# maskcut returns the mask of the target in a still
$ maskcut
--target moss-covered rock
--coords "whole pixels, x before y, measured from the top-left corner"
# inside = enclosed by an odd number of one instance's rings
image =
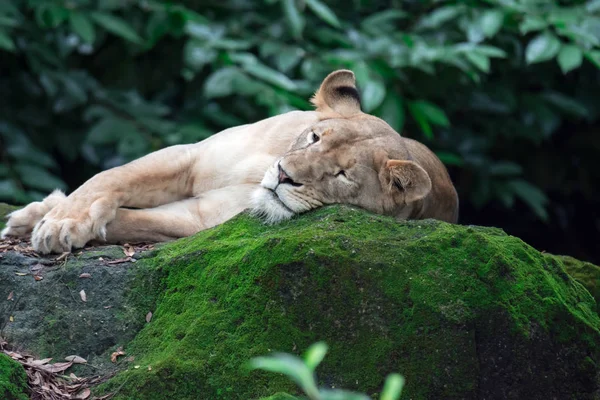
[[[135,263],[107,264],[106,260],[123,257],[120,247],[95,248],[69,258],[65,264],[7,252],[0,259],[0,300],[11,291],[20,299],[12,313],[15,321],[6,324],[6,310],[0,313],[0,326],[5,324],[10,344],[59,361],[64,355],[77,354],[89,360],[94,367],[82,367],[77,375],[110,371],[109,355],[118,345],[125,345],[126,356],[113,366],[125,369],[96,391],[95,395],[114,391],[119,399],[284,399],[299,392],[294,384],[282,376],[243,368],[248,359],[274,351],[300,353],[317,340],[326,341],[331,349],[317,373],[322,385],[366,392],[376,398],[387,373],[399,372],[408,379],[403,398],[412,399],[521,399],[597,399],[599,395],[600,322],[593,296],[565,272],[565,266],[581,265],[571,259],[543,254],[498,229],[452,225],[431,220],[400,222],[343,205],[323,208],[277,226],[266,226],[246,213],[221,226],[163,246]],[[38,281],[25,274],[42,264],[44,280]],[[79,279],[80,272],[90,272],[92,279]],[[88,302],[82,302],[78,293],[84,288]],[[154,311],[150,323],[145,322],[146,311]]]
[[[29,399],[26,373],[22,366],[14,361],[4,354],[0,353],[0,399],[9,400],[25,400]]]
[[[405,398],[417,399],[508,398],[546,399],[551,398],[593,399],[598,397],[600,323],[592,296],[566,273],[562,258],[547,256],[497,229],[452,225],[434,221],[399,222],[345,206],[324,208],[278,226],[266,226],[246,214],[216,228],[165,246],[149,263],[166,274],[165,288],[152,319],[127,348],[138,367],[120,373],[102,389],[107,391],[119,388],[117,399],[160,399],[166,395],[180,399],[255,399],[282,391],[296,393],[295,385],[282,377],[257,371],[249,373],[242,367],[249,358],[275,351],[298,353],[317,340],[327,341],[331,350],[317,372],[322,384],[377,394],[387,373],[400,371],[407,379]]]
[[[77,373],[108,373],[116,368],[110,360],[110,353],[132,339],[145,323],[145,315],[154,308],[155,301],[161,290],[160,276],[154,268],[150,273],[147,266],[141,263],[108,264],[113,260],[125,257],[123,249],[117,246],[105,246],[91,249],[55,263],[51,258],[38,258],[13,252],[4,253],[0,259],[0,313],[0,327],[4,327],[2,335],[10,345],[42,358],[51,357],[58,361],[69,355],[78,355],[87,359],[95,368],[80,367]],[[80,291],[85,292],[86,302],[82,301]],[[89,274],[87,278],[80,278],[81,274]],[[4,301],[11,295],[11,301]]]

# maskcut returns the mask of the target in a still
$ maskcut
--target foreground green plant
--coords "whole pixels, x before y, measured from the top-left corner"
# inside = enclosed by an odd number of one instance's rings
[[[288,376],[293,381],[300,386],[309,399],[314,400],[370,400],[369,396],[363,394],[337,389],[318,389],[315,377],[315,369],[322,361],[327,352],[328,348],[324,342],[317,342],[309,347],[306,352],[303,359],[286,353],[277,353],[267,356],[253,358],[250,362],[251,369],[261,369],[267,371],[281,373]],[[400,397],[405,381],[401,375],[394,373],[387,376],[380,398],[380,400],[396,400]]]

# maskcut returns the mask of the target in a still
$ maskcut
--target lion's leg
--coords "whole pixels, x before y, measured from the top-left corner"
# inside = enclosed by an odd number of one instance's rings
[[[193,196],[192,188],[196,177],[193,162],[198,156],[198,145],[181,145],[162,149],[125,165],[108,170],[98,174],[89,180],[65,199],[49,210],[35,226],[32,233],[32,244],[35,250],[44,253],[69,251],[74,247],[81,247],[91,240],[104,238],[106,233],[106,225],[113,220],[119,207],[131,207],[142,208],[158,206]],[[16,226],[18,222],[15,214],[9,218],[8,226]]]
[[[155,242],[166,241],[188,236],[222,223],[230,219],[250,206],[251,193],[257,186],[252,184],[246,184],[227,187],[210,191],[198,197],[179,201],[148,209],[133,209],[119,208],[114,219],[107,226],[106,242],[111,243],[118,243],[148,241]]]

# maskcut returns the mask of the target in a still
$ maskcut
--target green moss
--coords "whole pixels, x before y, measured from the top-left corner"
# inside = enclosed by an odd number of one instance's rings
[[[3,203],[0,202],[0,230],[4,228],[5,226],[6,221],[5,217],[11,212],[17,209],[18,209],[18,207],[10,205]]]
[[[584,262],[568,256],[550,256],[562,261],[566,271],[586,288],[593,296],[596,302],[596,310],[600,313],[600,267],[588,262]]]
[[[6,400],[26,400],[29,398],[28,394],[27,377],[26,373],[22,366],[14,361],[4,354],[0,353],[0,398]]]
[[[388,372],[401,372],[407,379],[405,398],[490,398],[502,393],[517,398],[592,398],[595,391],[600,338],[600,322],[592,296],[565,272],[562,259],[544,256],[520,240],[495,229],[459,226],[433,221],[399,222],[345,206],[326,207],[280,225],[268,226],[245,214],[223,225],[163,247],[148,263],[163,276],[164,290],[152,319],[126,349],[139,367],[120,373],[101,389],[101,393],[118,389],[117,399],[160,399],[167,393],[177,399],[253,399],[279,392],[297,393],[297,387],[282,376],[243,369],[246,360],[273,351],[300,353],[318,339],[330,344],[330,351],[317,372],[322,384],[366,392],[376,397]]]

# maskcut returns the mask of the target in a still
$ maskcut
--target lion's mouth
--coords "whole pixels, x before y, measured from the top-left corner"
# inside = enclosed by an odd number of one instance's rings
[[[277,194],[275,191],[275,190],[269,188],[265,188],[270,194],[272,199],[279,203],[282,206],[287,210],[292,213],[295,213],[291,208],[286,205],[283,201]]]

